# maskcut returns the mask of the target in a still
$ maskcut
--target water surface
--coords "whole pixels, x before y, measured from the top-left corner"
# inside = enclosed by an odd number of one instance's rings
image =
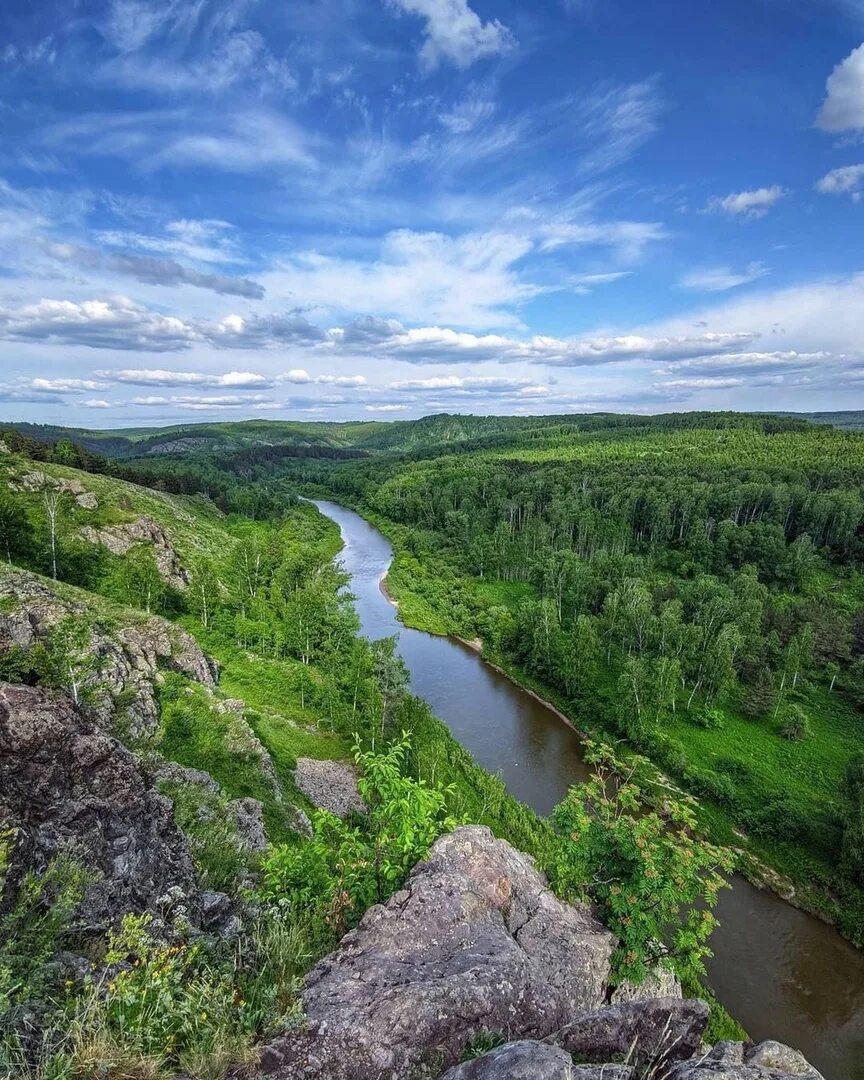
[[[410,671],[413,692],[424,699],[484,768],[499,773],[512,794],[545,816],[563,797],[570,785],[587,777],[578,736],[555,712],[487,664],[467,644],[403,627],[380,587],[392,558],[392,549],[383,535],[358,515],[332,502],[316,501],[320,510],[339,524],[345,545],[340,558],[349,575],[363,634],[373,639],[399,634],[399,650]],[[828,1080],[864,1080],[864,955],[824,924],[736,876],[733,889],[722,892],[717,912],[722,923],[711,940],[715,955],[709,966],[709,981],[721,1003],[744,1025],[753,1039],[774,1038],[800,1049]]]

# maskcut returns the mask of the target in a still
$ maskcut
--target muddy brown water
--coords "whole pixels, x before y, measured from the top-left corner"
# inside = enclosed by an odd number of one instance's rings
[[[339,525],[345,543],[340,559],[349,575],[363,634],[372,639],[399,634],[399,651],[410,670],[413,693],[424,699],[484,768],[499,773],[513,795],[545,816],[563,797],[570,786],[588,776],[578,736],[554,711],[483,661],[475,651],[461,642],[404,627],[380,587],[393,555],[387,538],[357,514],[329,501],[316,501],[319,510]],[[709,981],[719,1000],[756,1040],[772,1037],[800,1049],[828,1080],[864,1080],[864,953],[855,949],[828,926],[737,876],[731,889],[722,892],[717,912],[721,924],[711,940],[715,955],[709,964]]]

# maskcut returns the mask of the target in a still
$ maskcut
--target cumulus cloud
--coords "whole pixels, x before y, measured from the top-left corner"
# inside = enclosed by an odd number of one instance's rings
[[[848,194],[856,202],[861,199],[864,186],[864,164],[835,168],[818,180],[815,186],[817,191],[823,194]]]
[[[483,22],[466,0],[390,0],[390,5],[400,11],[423,18],[425,40],[420,52],[421,66],[429,72],[445,61],[464,69],[482,58],[503,54],[511,50],[515,44],[511,31],[496,19]]]
[[[785,189],[778,185],[732,193],[724,197],[716,197],[710,200],[707,206],[708,210],[746,218],[756,218],[763,217],[786,193]]]
[[[174,316],[165,316],[142,307],[123,295],[107,299],[79,301],[45,299],[17,308],[0,308],[0,338],[30,342],[42,341],[70,345],[85,345],[93,348],[161,352],[187,349],[199,336],[192,325]]]
[[[228,315],[211,328],[208,335],[211,342],[218,347],[247,349],[289,344],[312,345],[327,340],[326,332],[312,323],[301,313],[292,312],[285,315],[252,316]]]
[[[198,386],[210,388],[231,387],[238,389],[260,387],[270,385],[271,381],[261,374],[245,372],[230,372],[223,374],[211,374],[196,372],[159,369],[108,369],[95,372],[99,378],[115,383],[148,386],[170,387],[175,386]]]
[[[835,133],[864,130],[864,42],[834,68],[826,83],[826,96],[817,119],[817,125],[826,132]]]
[[[269,410],[285,408],[283,403],[259,394],[249,395],[172,395],[168,396],[156,395],[137,397],[130,399],[122,404],[146,408],[172,406],[195,411],[216,411],[254,408],[256,410]]]
[[[762,262],[752,262],[742,270],[737,271],[727,266],[698,269],[685,274],[679,281],[680,285],[686,288],[711,292],[725,291],[754,281],[764,276],[769,272]]]
[[[102,388],[100,383],[92,380],[73,378],[47,378],[38,377],[27,380],[20,380],[22,384],[34,392],[56,392],[77,393],[98,390]]]

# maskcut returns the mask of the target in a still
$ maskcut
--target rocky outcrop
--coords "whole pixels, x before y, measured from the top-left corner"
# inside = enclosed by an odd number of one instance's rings
[[[298,757],[294,776],[297,787],[315,807],[326,810],[341,818],[345,818],[350,812],[365,813],[367,809],[358,789],[357,778],[357,770],[349,763]]]
[[[675,1065],[668,1073],[668,1080],[823,1080],[821,1074],[809,1064],[798,1051],[772,1040],[767,1040],[755,1046],[738,1042],[722,1042],[703,1054],[695,1056],[690,1060]]]
[[[558,1030],[555,1036],[556,1043],[580,1060],[602,1063],[625,1059],[655,1067],[691,1057],[699,1049],[709,1014],[708,1004],[699,1000],[683,1000],[675,998],[660,998],[623,1003],[579,1016]]]
[[[120,556],[127,554],[137,544],[146,543],[151,545],[157,569],[164,582],[175,589],[184,590],[190,585],[190,575],[182,565],[170,538],[162,526],[148,515],[144,515],[132,522],[99,528],[87,526],[80,530],[81,537],[89,542],[103,546],[113,554]]]
[[[86,626],[86,640],[77,646],[81,660],[76,675],[81,691],[86,690],[87,710],[92,719],[101,726],[113,730],[121,723],[127,735],[139,738],[152,734],[158,726],[158,712],[153,685],[161,667],[177,671],[213,690],[217,685],[218,668],[215,662],[205,655],[190,634],[156,616],[111,633],[95,622],[84,604],[60,595],[43,579],[24,571],[2,568],[0,572],[0,599],[8,610],[0,612],[0,655],[13,647],[26,651],[38,642],[48,643],[52,631],[66,620],[79,621]]]
[[[530,858],[497,839],[483,826],[457,829],[436,842],[427,861],[416,866],[405,886],[384,905],[373,907],[333,953],[307,976],[302,995],[308,1023],[303,1033],[273,1043],[263,1051],[261,1067],[281,1078],[320,1077],[329,1080],[372,1080],[407,1077],[426,1064],[451,1065],[458,1061],[471,1038],[485,1029],[533,1038],[549,1036],[582,1013],[598,1009],[605,999],[614,939],[585,907],[563,904],[551,892]]]
[[[248,797],[229,801],[228,809],[232,816],[239,843],[245,850],[253,852],[261,852],[266,851],[269,845],[266,835],[262,803],[256,799]]]
[[[43,870],[56,855],[70,853],[94,874],[76,918],[82,929],[101,932],[127,911],[169,914],[166,908],[182,904],[193,921],[200,907],[193,865],[184,837],[173,821],[172,803],[151,786],[132,754],[112,737],[92,726],[64,695],[38,688],[0,684],[0,826],[16,830],[7,884],[7,902],[26,870]]]
[[[53,477],[39,470],[33,470],[10,482],[10,487],[19,490],[34,492],[52,490],[67,494],[72,498],[79,507],[89,510],[94,510],[98,508],[99,504],[97,496],[85,487],[79,480]]]

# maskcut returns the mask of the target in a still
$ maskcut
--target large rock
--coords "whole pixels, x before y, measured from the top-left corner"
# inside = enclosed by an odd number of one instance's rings
[[[823,1080],[822,1076],[798,1051],[772,1040],[768,1040],[754,1046],[742,1043],[728,1042],[720,1043],[706,1053],[675,1065],[668,1074],[668,1080]]]
[[[438,839],[427,861],[416,866],[403,889],[382,906],[373,907],[334,952],[308,975],[301,995],[308,1022],[302,1032],[270,1044],[262,1053],[261,1068],[282,1078],[319,1077],[323,1080],[401,1080],[434,1062],[439,1068],[457,1063],[470,1039],[482,1031],[505,1031],[515,1038],[545,1038],[583,1013],[601,1007],[606,992],[614,938],[585,907],[564,904],[553,895],[532,859],[493,837],[487,828],[471,825]]]
[[[346,817],[350,812],[365,813],[367,808],[358,789],[357,772],[353,765],[343,762],[305,758],[298,758],[294,775],[297,787],[309,800],[315,806],[328,811],[341,818]]]
[[[691,1057],[698,1050],[708,1020],[709,1008],[704,1001],[673,998],[659,998],[618,1004],[578,1017],[560,1029],[554,1040],[578,1059],[602,1063],[625,1058],[643,1063],[662,1064]]]
[[[80,530],[81,537],[89,542],[103,546],[113,554],[120,556],[127,554],[136,545],[143,543],[151,545],[157,569],[164,582],[171,587],[180,590],[187,589],[191,580],[188,572],[183,566],[168,534],[163,527],[150,516],[144,515],[132,522],[98,528],[87,526]]]
[[[54,856],[67,851],[95,874],[76,917],[82,929],[101,932],[125,913],[149,910],[168,914],[164,907],[183,905],[194,922],[199,901],[194,870],[185,839],[173,820],[173,804],[149,784],[132,754],[114,739],[90,724],[65,696],[44,689],[0,683],[0,828],[14,828],[16,835],[3,903],[8,904],[21,877],[29,869],[43,870]]]
[[[211,689],[215,688],[218,676],[217,664],[204,654],[193,637],[185,631],[155,616],[114,632],[108,632],[92,619],[92,614],[83,603],[60,594],[48,582],[34,574],[0,566],[0,598],[8,610],[0,612],[0,654],[16,648],[25,652],[38,643],[50,643],[52,631],[67,619],[87,625],[86,644],[80,645],[79,690],[86,690],[88,716],[101,726],[111,730],[122,727],[124,735],[139,738],[153,734],[158,726],[158,711],[153,684],[161,667],[178,671]]]
[[[95,510],[99,504],[97,496],[76,479],[57,478],[49,475],[39,470],[33,470],[10,482],[10,487],[31,492],[53,490],[69,495],[79,507],[89,510]]]
[[[548,1043],[531,1040],[523,1040],[505,1044],[480,1057],[474,1059],[447,1071],[440,1080],[631,1080],[635,1071],[632,1066],[611,1064],[595,1065],[574,1065],[572,1057],[560,1048]]]

